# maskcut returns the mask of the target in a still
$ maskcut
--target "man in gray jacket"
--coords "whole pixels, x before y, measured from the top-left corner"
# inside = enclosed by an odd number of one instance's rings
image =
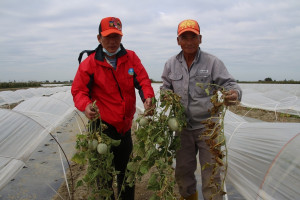
[[[242,91],[232,76],[228,72],[223,62],[216,57],[201,50],[199,46],[203,40],[200,34],[200,28],[197,21],[188,19],[181,22],[178,26],[178,33],[177,41],[182,50],[178,55],[172,57],[166,62],[162,76],[163,83],[162,90],[168,89],[172,90],[181,97],[181,101],[185,109],[185,113],[187,118],[187,127],[180,132],[181,142],[181,146],[176,155],[176,168],[175,173],[176,179],[182,199],[197,200],[198,196],[196,185],[195,171],[197,167],[197,161],[196,156],[198,152],[201,166],[216,162],[211,153],[209,147],[201,136],[205,129],[203,121],[211,117],[211,113],[208,111],[212,106],[210,99],[214,91],[208,91],[203,87],[196,86],[196,83],[206,86],[219,86],[225,89],[227,92],[224,98],[226,106],[235,104],[241,100]],[[210,183],[210,175],[212,171],[212,167],[207,167],[201,172],[202,184],[202,193],[205,200],[210,199],[216,190]],[[214,194],[212,199],[217,200],[222,199],[222,194]],[[214,180],[221,184],[219,173]]]

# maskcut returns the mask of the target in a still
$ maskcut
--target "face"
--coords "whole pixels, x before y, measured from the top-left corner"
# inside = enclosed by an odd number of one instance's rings
[[[177,38],[178,45],[180,45],[185,55],[186,54],[195,54],[197,52],[198,48],[201,43],[202,37],[201,35],[198,35],[193,32],[188,31],[183,33]]]
[[[99,35],[97,36],[99,43],[101,43],[104,48],[109,52],[112,53],[116,52],[117,50],[120,46],[121,41],[122,37],[121,35],[114,33],[112,33],[107,36],[103,36]]]

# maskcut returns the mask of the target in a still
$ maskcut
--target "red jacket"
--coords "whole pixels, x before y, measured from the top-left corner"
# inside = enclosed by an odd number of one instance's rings
[[[71,91],[76,108],[81,111],[85,110],[86,106],[96,100],[96,104],[99,108],[101,119],[109,124],[113,125],[117,130],[118,132],[123,134],[131,128],[132,122],[136,109],[136,101],[135,88],[138,88],[140,96],[143,102],[148,98],[154,97],[154,92],[148,75],[140,60],[133,50],[125,50],[121,44],[121,50],[117,55],[117,67],[115,71],[110,64],[109,65],[104,57],[101,44],[99,45],[95,52],[90,55],[80,64],[72,85]]]

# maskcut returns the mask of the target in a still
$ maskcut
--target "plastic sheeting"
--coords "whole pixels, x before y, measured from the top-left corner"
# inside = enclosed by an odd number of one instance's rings
[[[38,97],[36,96],[24,101],[11,110],[5,109],[0,109],[0,189],[21,170],[27,160],[34,150],[47,135],[58,126],[78,112],[73,105],[72,98],[70,91],[65,92],[60,92],[48,97],[42,96]]]
[[[242,118],[228,111],[225,117],[225,135],[227,139],[228,159],[228,171],[227,178],[241,194],[247,199],[262,199],[266,200],[273,199],[300,199],[300,160],[299,156],[300,150],[300,123],[284,123],[248,122]]]
[[[39,144],[40,140],[44,137],[47,132],[44,127],[29,118],[23,114],[8,110],[0,109],[0,119],[1,123],[0,130],[0,168],[0,189],[12,178],[21,170],[24,165],[24,163],[29,157],[35,147]]]
[[[22,89],[14,91],[1,91],[0,94],[0,107],[1,105],[17,103],[28,99],[32,97],[36,97],[47,96],[60,92],[62,92],[69,91],[71,87],[69,86],[65,86],[61,87],[42,87],[36,88]]]
[[[256,108],[278,112],[291,114],[296,115],[300,115],[300,84],[240,84],[243,91],[242,105],[247,107]]]
[[[299,135],[300,129],[300,123],[272,123],[247,121],[247,118],[241,117],[227,111],[225,118],[225,134],[227,139],[228,157],[228,173],[227,178],[246,199],[300,199],[300,159],[298,158],[300,143]],[[0,105],[23,101],[12,110],[4,109],[0,109],[0,189],[4,187],[7,182],[17,174],[36,147],[49,132],[76,113],[69,87],[66,92],[61,91],[55,92],[48,88],[42,92],[38,88],[11,92],[0,92]],[[269,87],[266,85],[241,84],[243,91],[242,105],[246,106],[283,112],[287,111],[295,114],[299,113],[299,85],[272,85]],[[143,110],[143,105],[137,94],[137,106]],[[161,84],[152,84],[157,95]]]

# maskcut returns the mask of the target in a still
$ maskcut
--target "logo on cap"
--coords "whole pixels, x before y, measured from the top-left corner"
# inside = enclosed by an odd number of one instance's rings
[[[112,18],[109,22],[109,27],[113,27],[119,29],[117,30],[122,31],[122,25],[120,21],[120,20],[117,19],[113,17]]]
[[[191,31],[197,34],[200,34],[200,29],[198,23],[194,20],[193,20],[187,19],[189,20],[185,20],[180,23],[178,27],[178,36],[184,32],[189,31]]]
[[[118,34],[122,36],[122,24],[119,18],[113,17],[106,17],[101,20],[99,27],[99,33],[103,36],[108,36],[110,34],[114,33]]]

